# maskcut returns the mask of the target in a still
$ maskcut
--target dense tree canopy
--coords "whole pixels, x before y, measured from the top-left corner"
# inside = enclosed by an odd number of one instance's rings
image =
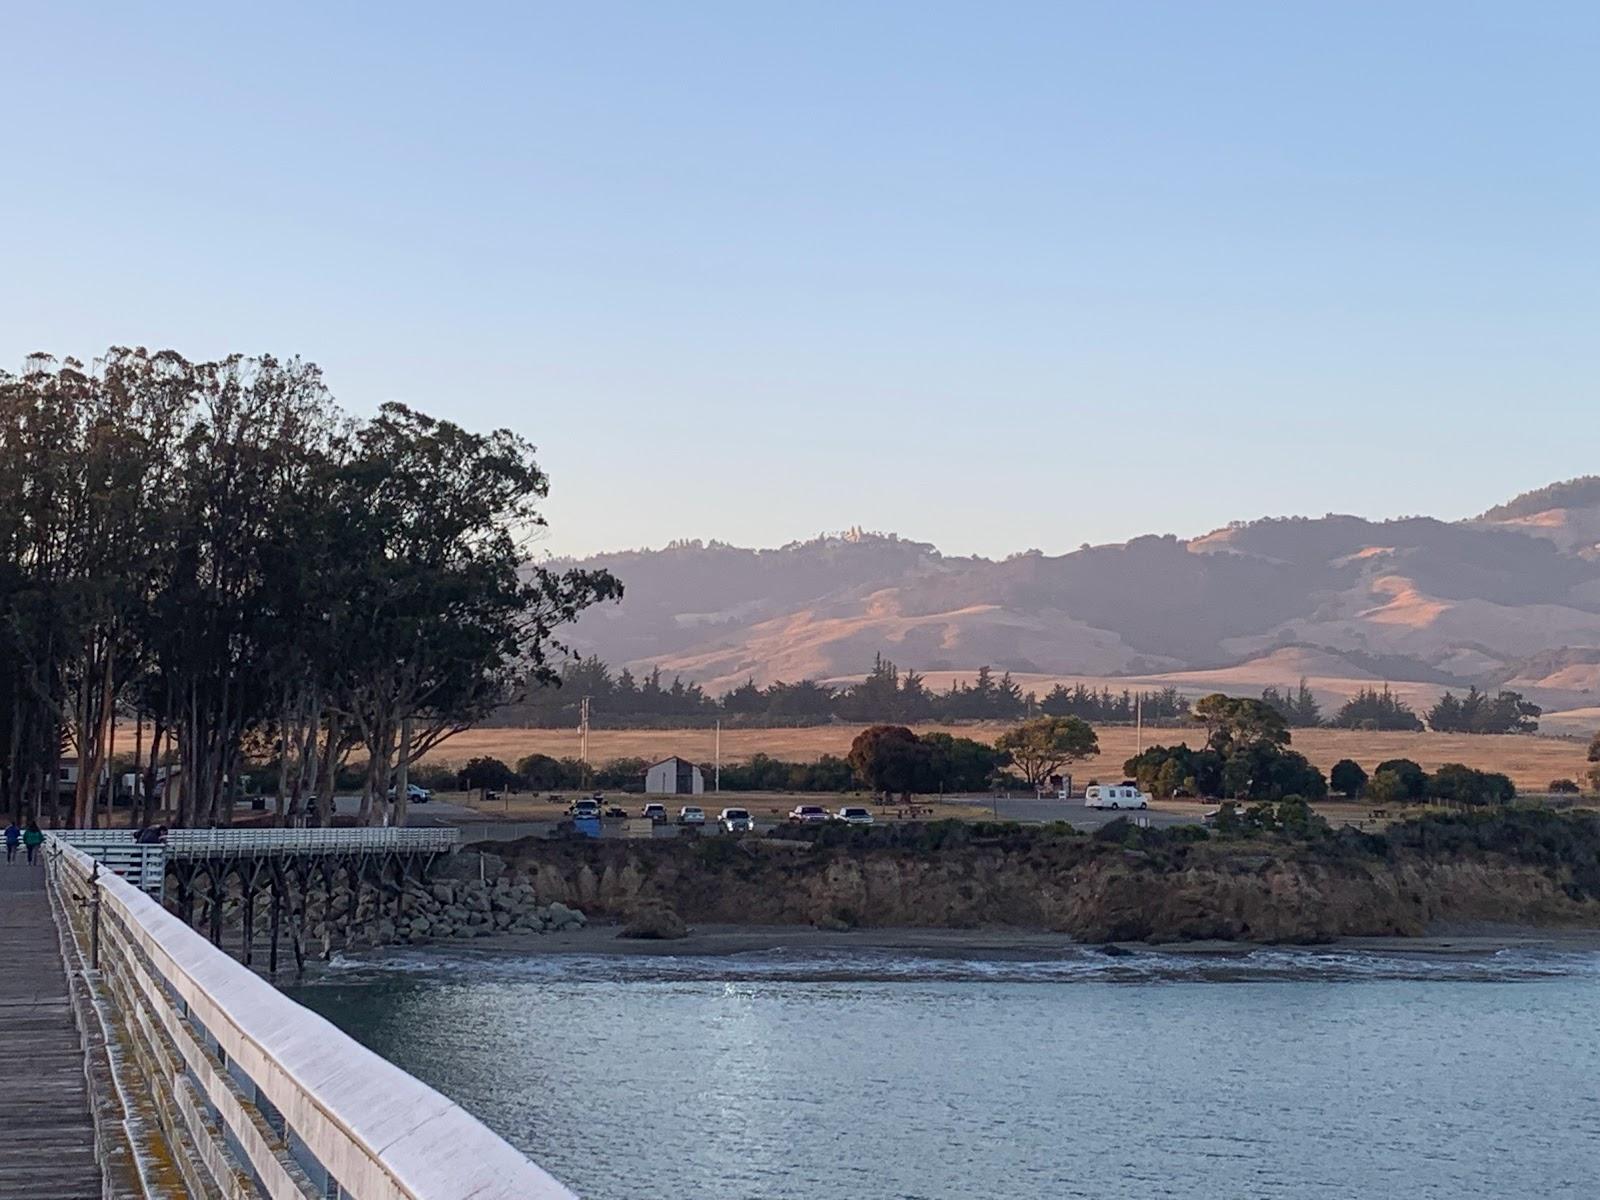
[[[1131,723],[1140,715],[1146,724],[1179,722],[1188,716],[1188,701],[1171,688],[1133,692],[1058,684],[1042,698],[1023,690],[1006,674],[981,667],[972,681],[956,680],[945,690],[933,690],[915,670],[903,670],[879,654],[864,681],[842,688],[810,680],[778,681],[761,688],[751,678],[716,698],[695,682],[665,677],[658,667],[639,677],[627,668],[615,670],[594,656],[564,662],[556,685],[535,688],[504,711],[513,723],[558,728],[577,723],[579,703],[587,697],[595,726],[609,728],[690,725],[716,720],[745,725],[807,725],[839,720],[868,723],[1014,719],[1039,715],[1072,716],[1099,723]]]
[[[1279,710],[1262,700],[1230,697],[1221,693],[1213,693],[1202,698],[1194,704],[1192,716],[1206,727],[1208,747],[1225,756],[1232,748],[1264,743],[1281,746],[1289,744],[1291,737],[1285,717]]]
[[[557,572],[526,566],[523,544],[543,522],[537,507],[548,489],[528,444],[505,430],[483,436],[392,404],[365,421],[340,414],[313,364],[262,357],[193,364],[175,353],[118,349],[94,363],[33,357],[18,376],[0,374],[0,783],[9,812],[80,824],[101,823],[112,792],[118,721],[133,718],[141,780],[132,819],[147,819],[158,798],[182,825],[223,821],[242,787],[247,757],[272,761],[281,818],[324,820],[339,764],[359,746],[368,761],[361,809],[367,819],[404,819],[407,766],[440,741],[504,700],[520,681],[548,682],[556,630],[588,605],[621,592],[604,572]],[[63,798],[55,787],[63,755],[80,760],[75,795]]]
[[[1219,693],[1205,696],[1193,705],[1192,717],[1206,726],[1206,745],[1198,751],[1184,745],[1152,747],[1125,762],[1124,769],[1143,788],[1161,799],[1177,793],[1275,802],[1291,795],[1314,801],[1326,796],[1327,780],[1302,754],[1288,748],[1291,738],[1283,712],[1263,700],[1229,697]]]
[[[1387,801],[1402,800],[1408,801],[1419,799],[1425,794],[1427,774],[1421,765],[1410,759],[1398,758],[1380,762],[1373,769],[1371,780],[1375,783],[1380,775],[1393,782],[1392,786],[1386,783],[1384,788],[1385,794],[1379,797]]]
[[[1301,677],[1297,688],[1280,690],[1270,686],[1263,690],[1261,700],[1279,712],[1284,718],[1287,725],[1293,728],[1306,728],[1319,726],[1322,722],[1321,707],[1307,684],[1306,678]]]
[[[880,724],[869,727],[854,737],[847,761],[866,788],[879,795],[909,794],[915,791],[924,772],[925,747],[910,729],[902,726]]]
[[[846,761],[861,785],[880,795],[910,795],[919,793],[980,791],[988,787],[1000,769],[1012,760],[1005,751],[973,740],[936,732],[920,737],[907,727],[879,724],[868,728],[856,736]],[[806,777],[798,790],[829,790]],[[792,769],[791,774],[812,775]]]
[[[1349,759],[1341,759],[1331,769],[1329,779],[1332,790],[1348,798],[1354,798],[1360,795],[1367,782],[1367,774],[1357,763]]]
[[[1422,731],[1425,726],[1414,710],[1385,685],[1382,689],[1364,688],[1342,706],[1328,723],[1334,727],[1380,731]]]
[[[1519,692],[1503,690],[1492,697],[1473,686],[1462,698],[1446,691],[1426,715],[1428,726],[1436,732],[1458,732],[1488,734],[1527,733],[1536,732],[1543,708],[1525,700]]]
[[[1466,806],[1499,805],[1509,804],[1516,797],[1516,790],[1511,780],[1504,774],[1477,770],[1458,763],[1445,763],[1428,777],[1425,786],[1425,794],[1429,800],[1441,803]]]

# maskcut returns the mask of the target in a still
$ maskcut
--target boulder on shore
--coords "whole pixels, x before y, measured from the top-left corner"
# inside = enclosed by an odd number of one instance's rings
[[[646,940],[674,940],[688,937],[688,929],[682,918],[673,910],[663,907],[651,907],[635,915],[619,934],[619,938]]]
[[[583,928],[587,922],[584,913],[559,902],[553,902],[546,911],[545,917],[548,927],[555,932]]]

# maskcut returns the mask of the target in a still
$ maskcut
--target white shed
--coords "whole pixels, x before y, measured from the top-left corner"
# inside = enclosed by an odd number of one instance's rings
[[[701,795],[705,790],[703,775],[699,767],[687,760],[674,756],[651,765],[646,771],[645,790],[646,794],[669,795]]]

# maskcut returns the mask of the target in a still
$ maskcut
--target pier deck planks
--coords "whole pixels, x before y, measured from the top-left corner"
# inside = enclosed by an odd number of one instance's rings
[[[102,1175],[94,1156],[93,1134],[79,1034],[73,1024],[57,931],[44,888],[44,865],[27,865],[20,850],[15,862],[0,861],[0,1024],[7,1050],[0,1058],[0,1195],[9,1200],[98,1200],[102,1193]]]

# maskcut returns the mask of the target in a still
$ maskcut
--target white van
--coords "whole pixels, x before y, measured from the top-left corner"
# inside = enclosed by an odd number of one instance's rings
[[[1102,809],[1148,809],[1150,796],[1142,792],[1134,781],[1124,781],[1117,785],[1091,785],[1086,789],[1084,803],[1086,807]]]

